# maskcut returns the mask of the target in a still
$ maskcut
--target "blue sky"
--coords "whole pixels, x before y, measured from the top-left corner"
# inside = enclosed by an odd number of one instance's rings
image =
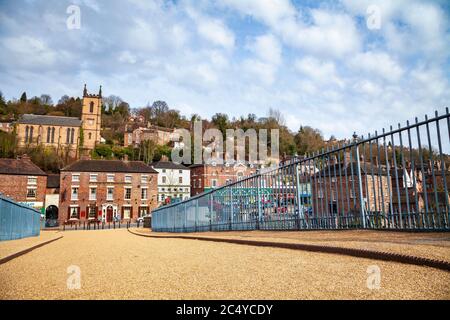
[[[105,95],[114,94],[120,96],[134,108],[143,106],[156,100],[165,100],[173,108],[188,116],[195,112],[206,118],[221,111],[232,117],[253,113],[265,117],[270,107],[282,111],[289,129],[296,131],[301,124],[317,127],[328,137],[332,134],[340,138],[349,137],[355,131],[364,135],[392,124],[449,107],[450,95],[450,50],[449,5],[446,1],[386,0],[299,1],[279,0],[164,1],[124,0],[116,1],[84,0],[10,1],[0,0],[0,89],[7,99],[16,98],[25,90],[29,96],[49,93],[55,102],[64,94],[80,96],[84,82],[94,92],[101,83]],[[79,6],[81,14],[81,29],[68,29],[66,23],[69,15],[66,11],[71,4]],[[372,4],[380,16],[379,29],[368,28],[367,19],[374,18],[366,12]]]

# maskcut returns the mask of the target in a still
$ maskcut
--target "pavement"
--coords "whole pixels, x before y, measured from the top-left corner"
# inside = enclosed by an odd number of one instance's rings
[[[258,299],[450,299],[450,272],[427,267],[339,255],[266,247],[258,247],[184,239],[152,238],[137,236],[124,229],[60,232],[52,235],[63,237],[0,265],[0,299]],[[419,251],[424,254],[426,247],[432,256],[448,256],[448,234],[414,234],[413,238],[407,234],[395,236],[391,233],[376,233],[377,237],[370,240],[369,234],[333,232],[329,233],[303,232],[301,236],[297,233],[251,232],[246,233],[207,233],[211,236],[249,237],[282,241],[341,242],[353,245],[380,243],[384,245],[404,247],[413,250],[410,246],[425,247]],[[0,242],[0,255],[40,243],[51,235],[44,232],[38,237]],[[379,270],[379,288],[373,280],[374,270]],[[147,232],[140,228],[138,232]]]

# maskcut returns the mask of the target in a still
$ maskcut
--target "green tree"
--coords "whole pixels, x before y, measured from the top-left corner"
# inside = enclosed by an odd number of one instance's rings
[[[27,102],[27,96],[26,92],[23,92],[20,99],[20,102]]]
[[[299,130],[295,137],[295,141],[298,153],[302,155],[320,150],[325,145],[323,137],[320,131],[311,127],[307,126],[302,126]]]

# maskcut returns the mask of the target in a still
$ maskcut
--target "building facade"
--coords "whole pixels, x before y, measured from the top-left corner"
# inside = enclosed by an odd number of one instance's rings
[[[53,148],[60,154],[66,153],[72,158],[78,158],[80,148],[85,154],[94,148],[96,144],[100,142],[101,112],[102,99],[101,86],[98,94],[89,94],[85,86],[83,93],[83,98],[81,114],[81,119],[74,117],[53,116],[43,115],[25,114],[15,123],[18,145],[18,147],[22,147],[40,145]]]
[[[60,187],[60,174],[48,174],[47,179],[46,191],[45,198],[45,203],[44,207],[45,209],[45,227],[55,227],[59,225],[59,219],[58,221],[59,211]]]
[[[24,155],[18,159],[0,159],[0,193],[18,202],[29,206],[41,211],[43,211],[46,191],[47,179],[47,174],[32,162],[28,156]]]
[[[153,209],[157,207],[157,178],[158,172],[142,162],[138,161],[98,160],[80,160],[60,170],[60,209],[59,220],[60,224],[70,220],[80,220],[97,219],[104,222],[121,221],[135,221],[139,217],[150,214]]]
[[[180,201],[188,199],[191,193],[190,173],[190,169],[182,165],[167,161],[161,161],[151,164],[151,167],[158,172],[158,204],[170,203],[174,201]]]
[[[85,151],[90,151],[94,149],[97,143],[100,143],[101,139],[100,133],[101,127],[102,98],[102,89],[101,85],[98,94],[90,94],[88,93],[85,85],[83,93],[82,111],[81,116],[83,134],[82,137],[82,146]]]
[[[234,165],[228,164],[218,164],[210,163],[212,164],[190,165],[191,181],[191,197],[201,193],[238,180],[242,178],[256,173],[256,168],[240,163]]]
[[[343,161],[345,162],[333,163],[315,174],[311,177],[312,201],[312,205],[316,214],[321,217],[338,215],[343,216],[347,215],[348,213],[359,214],[361,208],[360,193],[359,195],[360,185],[358,174],[358,168],[356,162]],[[390,190],[392,190],[392,185],[385,168],[378,167],[374,167],[373,173],[368,170],[364,170],[366,164],[361,161],[361,187],[365,211],[377,214],[385,213],[389,212],[390,206],[389,197],[380,197],[380,194],[388,195]]]
[[[16,127],[18,147],[34,146],[41,145],[54,148],[60,154],[67,152],[72,157],[77,157],[80,143],[80,132],[82,123],[80,119],[71,117],[65,117],[41,115],[25,114],[16,123]]]
[[[155,126],[150,126],[146,128],[144,127],[140,127],[136,129],[130,131],[126,130],[124,137],[124,146],[126,147],[131,145],[134,146],[138,146],[141,142],[149,140],[153,141],[156,145],[165,145],[171,143],[172,134],[174,133],[174,129],[166,128]]]
[[[3,131],[8,133],[13,131],[13,126],[12,121],[6,120],[0,120],[0,131]]]

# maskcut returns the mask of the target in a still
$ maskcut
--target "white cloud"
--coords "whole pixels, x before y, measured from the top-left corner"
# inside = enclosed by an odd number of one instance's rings
[[[354,56],[348,63],[351,68],[365,72],[370,76],[380,76],[386,80],[391,81],[398,81],[402,76],[404,72],[401,66],[385,52],[375,52],[369,51],[364,53],[360,53]]]
[[[356,28],[354,20],[349,15],[329,12],[322,10],[316,9],[311,11],[312,19],[314,23],[311,25],[300,25],[294,34],[291,32],[283,34],[286,39],[291,41],[296,46],[310,52],[326,56],[341,57],[347,54],[357,52],[361,46],[361,41],[359,33]]]
[[[330,61],[322,61],[313,57],[306,57],[301,59],[297,59],[294,64],[296,69],[300,72],[306,75],[317,82],[322,84],[327,83],[334,83],[341,87],[344,86],[344,82],[337,75],[336,69],[334,63]]]
[[[220,2],[184,0],[180,1],[109,1],[107,6],[98,1],[99,12],[94,7],[82,9],[82,29],[68,32],[65,27],[65,3],[57,0],[20,2],[16,6],[3,1],[0,5],[0,68],[5,76],[0,77],[0,88],[8,98],[19,95],[25,90],[29,96],[50,93],[55,101],[63,94],[79,95],[84,82],[93,85],[103,84],[105,94],[118,94],[134,108],[161,98],[185,114],[196,112],[207,118],[217,112],[226,112],[230,117],[244,115],[251,112],[263,117],[269,107],[279,108],[284,114],[290,128],[297,131],[300,124],[318,127],[327,136],[348,137],[355,131],[359,132],[373,130],[407,118],[411,118],[447,104],[450,98],[449,74],[446,68],[450,51],[448,15],[438,3],[412,0],[376,1],[382,10],[381,30],[369,31],[362,19],[371,0],[343,1],[344,5],[314,4],[284,0],[224,0]]]
[[[217,46],[220,46],[228,50],[233,49],[235,44],[235,39],[234,34],[225,24],[222,20],[215,18],[210,17],[199,12],[190,7],[185,10],[192,20],[196,23],[197,27],[198,34],[210,43]]]
[[[135,56],[128,51],[124,51],[122,52],[121,52],[118,58],[120,62],[132,64],[135,64],[137,60]]]
[[[273,84],[275,80],[276,75],[277,67],[270,63],[264,62],[260,60],[256,59],[248,59],[243,62],[243,69],[253,76],[249,80],[253,82],[259,82],[265,85],[269,86]]]
[[[250,50],[258,57],[263,61],[276,65],[280,64],[281,60],[282,49],[280,44],[277,38],[271,34],[267,34],[255,38],[254,43],[249,45]]]
[[[206,19],[208,20],[203,20],[198,23],[198,30],[199,34],[212,43],[223,47],[226,49],[232,49],[234,46],[234,41],[235,41],[233,33],[225,26],[223,22],[217,19]]]
[[[271,26],[276,26],[280,21],[285,19],[290,18],[296,14],[296,10],[289,0],[249,0],[245,1],[239,0],[223,0],[223,4],[237,10],[243,14],[251,16],[258,20],[260,20]]]

